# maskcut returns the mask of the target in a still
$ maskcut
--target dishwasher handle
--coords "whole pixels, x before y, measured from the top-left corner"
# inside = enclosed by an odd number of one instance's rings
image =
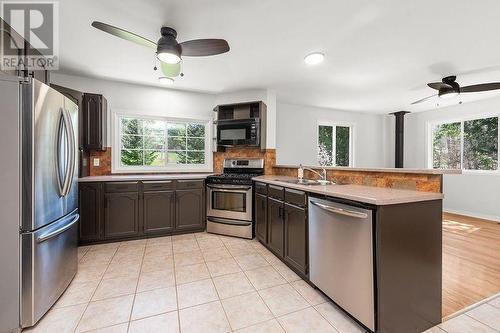
[[[335,207],[327,205],[317,202],[311,200],[310,203],[322,209],[335,214],[338,214],[351,217],[364,219],[368,217],[369,216],[365,213],[352,210],[342,209],[344,208]]]

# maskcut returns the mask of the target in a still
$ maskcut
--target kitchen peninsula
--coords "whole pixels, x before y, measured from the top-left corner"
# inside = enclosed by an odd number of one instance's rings
[[[277,175],[255,176],[255,233],[259,241],[304,279],[320,289],[354,318],[372,331],[379,332],[420,332],[441,323],[442,291],[442,203],[443,195],[440,191],[442,173],[435,170],[410,170],[410,176],[401,170],[360,169],[328,168],[328,180],[343,180],[340,184],[322,185],[298,185],[296,177]],[[419,191],[398,188],[410,184],[436,191]],[[280,166],[273,169],[278,172],[293,175],[296,170]],[[357,178],[364,182],[368,182],[379,186],[358,185]],[[306,178],[311,177],[311,173],[306,173]]]

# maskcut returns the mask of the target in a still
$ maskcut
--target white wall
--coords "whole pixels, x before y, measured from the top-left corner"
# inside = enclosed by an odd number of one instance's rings
[[[98,79],[66,75],[55,73],[51,75],[51,82],[66,87],[85,92],[102,94],[108,99],[108,111],[118,110],[122,113],[139,114],[158,116],[169,116],[181,118],[193,118],[206,119],[213,116],[212,110],[216,104],[216,95],[181,91],[158,87],[151,87]],[[108,143],[111,143],[111,130],[110,128],[112,121],[108,121]]]
[[[492,174],[479,174],[466,171],[463,175],[444,175],[444,190],[445,198],[443,203],[445,211],[453,212],[496,220],[500,220],[500,173]],[[427,122],[454,120],[478,116],[495,113],[500,114],[500,98],[494,98],[429,111],[409,114],[406,116],[405,133],[405,167],[412,168],[427,168]]]
[[[313,107],[280,103],[277,103],[277,149],[277,164],[297,165],[301,163],[305,165],[317,165],[317,125],[321,121],[349,123],[354,125],[354,167],[386,167],[386,145],[384,136],[386,131],[386,116]]]

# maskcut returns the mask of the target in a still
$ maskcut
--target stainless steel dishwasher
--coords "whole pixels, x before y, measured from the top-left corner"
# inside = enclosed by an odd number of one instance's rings
[[[310,281],[320,289],[336,303],[371,330],[375,332],[373,246],[372,235],[372,211],[332,201],[309,197],[309,249]]]

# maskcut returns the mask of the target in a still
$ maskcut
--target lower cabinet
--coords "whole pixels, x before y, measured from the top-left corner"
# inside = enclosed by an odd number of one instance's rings
[[[109,239],[136,236],[139,235],[139,196],[137,192],[126,192],[124,193],[105,193],[104,239]]]
[[[267,196],[261,194],[255,193],[255,233],[257,238],[263,243],[267,243]]]
[[[308,244],[307,221],[306,209],[285,203],[285,229],[284,259],[291,265],[301,272],[306,273],[308,268]]]
[[[143,230],[145,234],[152,234],[170,232],[174,230],[174,225],[175,217],[174,213],[175,207],[174,203],[175,197],[175,191],[154,191],[152,192],[144,192],[143,197]]]
[[[101,183],[81,183],[79,186],[79,213],[80,215],[79,232],[81,242],[91,242],[100,240],[103,236],[102,232],[103,228],[101,223],[102,207],[101,203],[103,199],[102,196]]]
[[[203,209],[204,209],[203,200],[204,195],[202,188],[198,189],[176,190],[176,219],[175,230],[194,230],[203,228],[204,224],[204,220],[203,218],[204,214]]]
[[[273,197],[259,193],[255,193],[254,199],[255,209],[255,221],[256,235],[259,241],[266,246],[285,263],[303,276],[307,276],[308,272],[308,225],[306,205],[307,201],[307,197],[305,193],[300,191],[287,189],[278,190],[275,186],[270,192]],[[256,187],[262,187],[266,184],[257,183]]]
[[[283,202],[272,198],[268,198],[268,220],[267,218],[268,226],[268,240],[267,245],[278,255],[283,256],[284,242],[284,235]]]
[[[111,240],[138,238],[156,235],[166,235],[188,231],[203,231],[205,227],[204,200],[204,180],[183,181],[178,184],[173,179],[172,181],[140,182],[105,182],[87,183],[83,182],[79,184],[80,236],[79,240],[81,244]]]

